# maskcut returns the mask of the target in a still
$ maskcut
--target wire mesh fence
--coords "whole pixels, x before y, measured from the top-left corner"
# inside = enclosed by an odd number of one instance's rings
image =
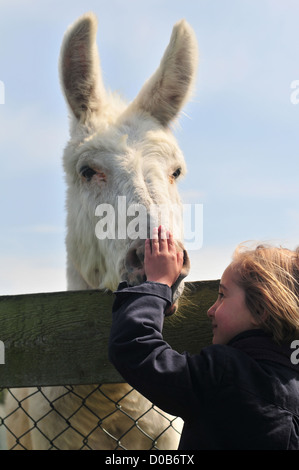
[[[0,297],[0,312],[1,340],[5,346],[5,364],[0,364],[0,449],[45,449],[77,450],[81,449],[126,450],[176,450],[179,444],[182,421],[161,411],[125,383],[109,361],[107,352],[111,321],[112,295],[97,291],[69,291],[67,292],[32,294]],[[211,328],[206,312],[217,296],[219,281],[202,281],[188,284],[188,302],[182,303],[178,314],[172,317],[165,318],[163,333],[165,339],[178,352],[187,350],[191,353],[197,353],[211,341]]]
[[[179,418],[171,417],[154,406],[126,384],[119,384],[122,394],[119,398],[115,397],[115,385],[106,385],[49,387],[39,387],[23,389],[2,389],[1,396],[0,423],[2,442],[2,449],[17,450],[85,450],[102,449],[109,450],[168,449],[175,449],[178,445],[182,423]]]

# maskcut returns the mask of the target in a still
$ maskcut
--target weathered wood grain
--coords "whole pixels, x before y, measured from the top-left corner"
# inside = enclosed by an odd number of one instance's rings
[[[90,290],[92,291],[75,291],[7,296],[0,297],[0,340],[5,344],[5,364],[0,364],[0,387],[20,387],[83,384],[124,382],[121,377],[110,363],[107,354],[107,348],[111,322],[111,311],[114,298],[112,293]],[[217,296],[218,281],[199,282],[187,283],[182,303],[176,316],[164,319],[164,337],[171,346],[181,352],[187,350],[192,353],[196,353],[211,342],[211,327],[206,312]]]

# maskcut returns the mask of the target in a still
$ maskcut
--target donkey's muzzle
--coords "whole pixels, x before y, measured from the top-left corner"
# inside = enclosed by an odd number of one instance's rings
[[[132,243],[127,253],[125,260],[125,271],[126,271],[122,280],[126,280],[130,286],[138,285],[147,280],[146,279],[144,268],[144,240],[138,239]],[[172,315],[177,309],[179,296],[181,296],[184,288],[183,280],[188,275],[190,268],[190,260],[188,254],[183,245],[180,241],[176,241],[176,245],[177,251],[183,251],[184,256],[183,267],[181,272],[177,279],[171,288],[173,295],[173,304],[165,310],[165,315]]]

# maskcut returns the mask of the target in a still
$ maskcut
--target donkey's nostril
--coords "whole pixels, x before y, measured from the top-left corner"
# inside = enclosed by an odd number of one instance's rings
[[[144,242],[139,239],[133,243],[127,253],[125,260],[125,268],[126,272],[124,275],[124,279],[131,285],[136,285],[140,284],[146,280],[144,272]]]
[[[126,257],[126,262],[125,262],[127,270],[130,272],[137,269],[141,269],[143,268],[144,256],[144,244],[137,243],[137,247],[135,243],[129,250]]]
[[[128,254],[127,259],[127,265],[132,269],[140,268],[142,267],[142,263],[137,253],[137,250],[133,250]]]

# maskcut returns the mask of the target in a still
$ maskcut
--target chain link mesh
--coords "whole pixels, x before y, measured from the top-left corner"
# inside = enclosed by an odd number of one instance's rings
[[[106,385],[89,385],[50,387],[41,387],[21,389],[1,389],[0,430],[1,448],[13,450],[43,450],[58,449],[63,450],[72,449],[76,450],[99,449],[113,450],[166,449],[176,449],[178,445],[182,423],[180,419],[168,415],[160,410],[126,384]]]

